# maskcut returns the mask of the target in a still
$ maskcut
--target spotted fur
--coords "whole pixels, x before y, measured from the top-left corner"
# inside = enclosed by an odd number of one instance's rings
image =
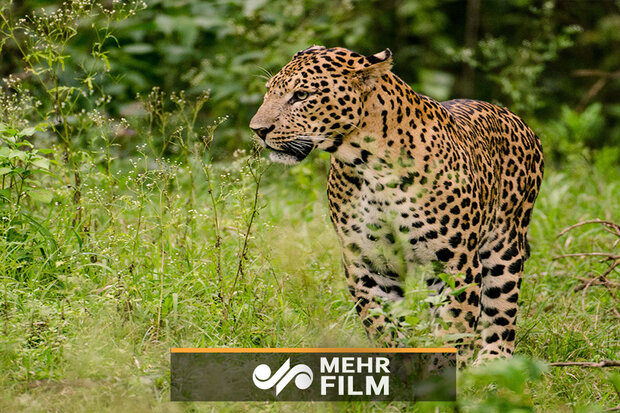
[[[392,56],[388,50],[366,57],[345,49],[314,46],[296,54],[284,68],[268,82],[264,102],[249,125],[271,151],[272,159],[288,163],[301,162],[315,147],[332,153],[327,190],[330,216],[340,241],[346,278],[358,312],[370,334],[393,346],[396,337],[385,330],[386,316],[377,314],[384,302],[403,299],[402,280],[418,264],[436,263],[437,274],[426,281],[436,293],[446,293],[447,301],[433,310],[439,320],[436,334],[469,333],[472,338],[459,339],[460,353],[470,358],[475,348],[479,360],[512,354],[514,350],[516,317],[523,265],[528,255],[527,233],[533,206],[543,178],[543,159],[540,140],[522,120],[508,110],[485,102],[470,100],[439,102],[417,93],[391,72]],[[465,289],[459,294],[448,294],[452,291],[439,277],[440,272],[457,275],[455,289]]]

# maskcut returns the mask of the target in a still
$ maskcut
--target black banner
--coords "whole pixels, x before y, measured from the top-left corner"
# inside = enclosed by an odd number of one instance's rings
[[[395,349],[171,349],[171,401],[178,401],[418,401],[454,401],[456,397],[456,349],[415,349],[399,348]]]

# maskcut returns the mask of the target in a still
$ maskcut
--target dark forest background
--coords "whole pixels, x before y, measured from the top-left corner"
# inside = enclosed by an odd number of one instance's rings
[[[564,1],[504,0],[431,0],[345,1],[311,0],[292,2],[284,0],[212,1],[187,0],[155,1],[133,16],[112,24],[115,38],[103,45],[109,56],[110,70],[100,81],[101,86],[111,98],[106,110],[110,116],[131,116],[143,114],[135,101],[138,94],[147,95],[155,85],[167,93],[184,90],[189,97],[211,90],[211,99],[200,117],[212,119],[226,115],[230,118],[221,126],[217,149],[229,151],[238,148],[248,136],[247,123],[263,98],[265,74],[277,72],[295,52],[314,44],[346,47],[365,54],[372,54],[389,47],[394,53],[395,65],[393,71],[420,92],[441,100],[463,97],[500,103],[541,128],[548,152],[556,162],[565,154],[587,148],[620,147],[620,6],[617,0],[568,0]],[[66,50],[71,57],[62,76],[67,83],[78,81],[81,63],[87,61],[96,37],[87,18],[80,22],[80,34],[71,39]],[[3,77],[23,70],[23,63],[13,44],[6,43],[0,57],[0,73]],[[41,7],[52,7],[50,2],[32,0],[13,2],[14,16],[23,16]],[[619,153],[606,155],[618,160]]]

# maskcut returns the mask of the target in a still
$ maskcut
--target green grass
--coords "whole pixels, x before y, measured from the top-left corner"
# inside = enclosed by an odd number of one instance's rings
[[[53,203],[27,203],[22,210],[31,213],[37,224],[22,220],[3,225],[0,289],[0,411],[8,411],[310,411],[452,411],[450,404],[356,403],[311,404],[281,403],[170,403],[168,389],[170,347],[274,347],[371,346],[354,311],[346,289],[337,241],[328,218],[325,191],[325,156],[315,157],[292,169],[272,164],[262,178],[258,208],[248,239],[249,245],[236,285],[234,281],[252,210],[255,182],[250,172],[264,169],[264,164],[248,164],[243,156],[211,168],[210,175],[218,212],[221,247],[221,282],[217,270],[216,234],[208,183],[196,159],[192,159],[193,187],[185,164],[158,163],[144,156],[135,158],[135,166],[118,160],[113,168],[121,172],[110,184],[95,162],[83,164],[83,223],[75,229],[72,224],[75,209],[69,191],[56,184]],[[617,369],[547,368],[534,361],[595,361],[620,358],[620,324],[614,310],[618,305],[603,286],[593,286],[575,293],[578,277],[590,278],[608,266],[593,259],[553,259],[563,253],[618,250],[612,247],[614,237],[597,226],[582,227],[556,239],[562,229],[581,220],[597,218],[619,221],[620,175],[616,169],[603,170],[575,160],[560,170],[548,170],[531,227],[532,256],[526,265],[517,336],[517,359],[467,371],[459,377],[459,405],[463,411],[507,411],[518,408],[546,411],[597,411],[620,405],[617,386],[620,379]],[[430,342],[427,329],[413,327],[414,343]],[[421,296],[412,291],[406,302],[419,313]],[[418,288],[420,279],[407,279],[409,292]],[[9,227],[22,237],[9,236]],[[618,271],[609,277],[618,283]],[[424,323],[425,313],[414,315]]]
[[[223,109],[211,105],[206,92],[164,94],[157,86],[147,95],[132,100],[129,119],[110,117],[115,111],[104,85],[124,80],[108,75],[115,26],[144,6],[140,3],[120,2],[92,7],[70,1],[63,12],[41,11],[35,19],[20,20],[9,7],[0,7],[1,50],[11,52],[23,71],[2,82],[0,96],[0,411],[163,411],[353,411],[603,411],[620,405],[620,374],[617,369],[549,368],[544,362],[620,359],[620,326],[617,300],[600,284],[574,291],[581,282],[603,272],[609,264],[589,258],[553,259],[560,254],[618,250],[614,237],[597,225],[578,228],[558,238],[563,228],[583,220],[597,218],[620,222],[620,174],[617,148],[586,149],[583,142],[596,140],[603,124],[600,106],[580,113],[564,110],[553,123],[543,120],[531,124],[541,133],[550,163],[534,215],[530,235],[533,256],[526,264],[518,321],[516,357],[460,373],[458,405],[421,403],[169,403],[169,348],[174,347],[372,347],[354,310],[346,288],[337,241],[328,218],[325,191],[327,156],[320,154],[293,168],[266,165],[241,154],[221,156],[218,165],[210,164],[212,138],[235,137],[229,142],[215,142],[220,149],[243,139],[239,131],[213,135],[221,120],[204,127],[203,115]],[[411,323],[409,345],[433,344],[421,277],[412,274],[406,281],[406,300],[393,307]],[[238,111],[238,102],[232,94],[226,104]],[[618,286],[618,270],[608,276]],[[83,43],[84,35],[98,41]],[[237,68],[237,77],[250,75]]]

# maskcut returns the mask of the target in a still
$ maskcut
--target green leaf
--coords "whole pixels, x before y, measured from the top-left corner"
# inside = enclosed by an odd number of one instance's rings
[[[16,142],[15,145],[16,147],[20,147],[25,146],[32,148],[35,147],[28,141],[19,141],[21,142]]]
[[[27,152],[15,149],[11,149],[9,152],[8,158],[12,160],[12,159],[16,159],[24,161],[27,157]]]
[[[9,201],[11,200],[11,193],[9,189],[7,188],[8,189],[4,189],[0,190],[0,199],[3,199]]]
[[[458,296],[461,294],[471,286],[473,284],[467,284],[463,286],[450,292],[450,294],[454,296]]]
[[[15,136],[18,132],[16,129],[8,128],[6,128],[1,131],[5,136],[11,136],[11,137]]]
[[[12,168],[4,167],[0,167],[0,176],[5,175],[13,171],[13,169]]]
[[[418,324],[421,320],[419,317],[413,316],[406,316],[405,319],[406,322],[414,326]]]
[[[76,238],[78,242],[79,250],[82,251],[82,247],[83,243],[82,239],[79,235],[72,226],[71,228],[70,228]]]
[[[49,123],[47,122],[41,122],[35,126],[35,129],[38,131],[45,131],[49,125]]]
[[[53,195],[51,191],[43,189],[32,189],[28,191],[27,192],[28,196],[35,201],[45,203],[49,203],[53,200]]]
[[[432,304],[436,306],[438,306],[446,302],[447,298],[442,295],[432,295],[427,297],[422,301]]]
[[[25,136],[32,136],[36,131],[36,127],[28,127],[18,132],[18,136],[22,137]]]
[[[42,157],[37,156],[34,159],[31,163],[38,168],[48,170],[49,168],[50,163],[49,159]]]
[[[448,287],[453,290],[455,287],[455,281],[453,277],[448,274],[444,273],[442,273],[437,276],[441,279],[441,280],[445,282]]]
[[[24,217],[28,223],[38,230],[41,235],[48,240],[48,242],[52,247],[54,252],[58,250],[58,245],[56,241],[50,231],[44,226],[29,215],[24,213],[19,214]]]

